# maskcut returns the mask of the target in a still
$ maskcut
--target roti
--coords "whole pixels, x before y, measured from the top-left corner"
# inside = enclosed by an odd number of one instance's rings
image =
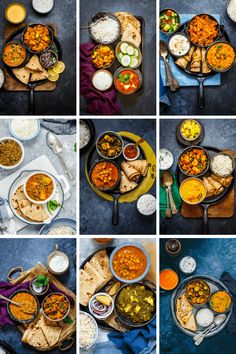
[[[121,167],[122,169],[129,181],[136,181],[140,176],[140,172],[132,166],[128,164],[129,163],[123,161],[121,164]]]
[[[110,270],[109,262],[109,258],[108,258],[106,250],[100,250],[102,251],[98,251],[92,259],[93,261],[93,258],[97,258],[99,264],[103,272],[104,276],[107,280],[107,282],[113,278],[112,274]]]
[[[30,59],[28,63],[26,64],[25,68],[28,69],[31,73],[38,72],[42,72],[44,69],[40,63],[39,58],[37,55],[33,55]]]
[[[79,276],[80,282],[80,302],[83,306],[87,306],[91,297],[92,297],[96,290],[97,285],[93,278],[86,272],[82,269],[80,269],[80,278]]]
[[[49,216],[42,205],[38,205],[31,203],[31,204],[20,209],[21,213],[27,218],[33,221],[40,222],[42,222],[48,219]]]
[[[194,332],[198,329],[197,328],[195,320],[193,313],[193,306],[189,303],[185,294],[181,294],[183,295],[179,296],[176,302],[176,316],[181,326],[184,328]]]
[[[122,170],[121,172],[120,188],[120,192],[123,193],[130,191],[137,187],[137,183],[133,181],[129,181],[129,180],[126,176]]]
[[[22,338],[22,340],[23,342],[28,344],[39,350],[47,350],[48,348],[48,344],[41,329],[42,328],[38,328],[37,325],[33,328],[28,328],[25,332]]]
[[[47,69],[46,71],[43,67],[42,70],[43,71],[37,72],[32,73],[30,80],[30,82],[38,81],[42,80],[47,79],[49,75],[48,74]]]
[[[139,20],[134,17],[131,13],[125,12],[116,12],[115,15],[119,20],[121,24],[122,30],[122,34],[123,34],[128,24],[131,23],[140,33],[140,24]]]
[[[22,68],[16,68],[12,70],[14,74],[20,81],[26,85],[29,83],[30,76],[30,72],[26,69],[24,67]]]
[[[141,43],[141,36],[140,32],[133,24],[129,23],[126,27],[124,32],[123,33],[121,40],[122,41],[127,41],[132,43],[137,47],[139,47]]]
[[[147,160],[137,160],[133,161],[128,161],[127,163],[138,171],[143,175],[141,176],[146,176],[148,171],[148,164]]]
[[[61,327],[56,326],[52,326],[42,325],[41,328],[42,331],[46,339],[46,340],[50,346],[51,347],[52,347],[58,343],[62,329]]]

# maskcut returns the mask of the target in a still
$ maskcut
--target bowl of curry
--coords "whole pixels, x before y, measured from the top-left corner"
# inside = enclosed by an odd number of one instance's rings
[[[22,324],[26,324],[31,322],[37,317],[39,313],[40,307],[37,297],[28,290],[18,290],[11,295],[10,300],[11,300],[19,304],[18,306],[14,304],[8,302],[7,305],[7,309],[8,313],[12,320]]]
[[[136,282],[144,279],[148,273],[150,268],[150,259],[149,255],[145,249],[138,243],[127,242],[115,248],[110,257],[110,268],[113,275],[118,280],[123,283],[132,284]]]
[[[137,69],[134,69],[121,67],[119,68],[118,68],[114,74],[114,83],[116,90],[122,94],[127,95],[133,94],[134,93],[138,91],[142,84],[142,76],[141,72]]]
[[[24,148],[21,142],[18,140],[12,137],[2,137],[0,140],[0,168],[8,170],[17,168],[22,162],[24,158]]]
[[[123,150],[124,144],[122,137],[117,133],[113,131],[106,131],[101,134],[97,139],[96,144],[96,148],[98,153],[102,158],[109,159],[113,159],[118,158],[121,154]]]
[[[5,45],[2,52],[2,59],[5,65],[10,66],[8,67],[14,68],[18,67],[22,65],[26,62],[27,57],[27,53],[25,48],[20,42],[14,41]]]
[[[63,294],[55,292],[50,294],[46,296],[42,304],[42,310],[44,315],[48,320],[56,322],[61,321],[69,314],[70,310],[70,303],[68,298]]]
[[[179,190],[180,195],[182,200],[186,203],[192,205],[196,205],[201,203],[206,198],[206,194],[207,192],[206,187],[204,183],[201,179],[193,177],[192,177],[185,179],[181,184]]]
[[[205,149],[201,147],[197,146],[192,146],[183,150],[180,156],[179,155],[178,164],[180,169],[183,174],[189,177],[193,176],[197,177],[201,176],[206,173],[209,168],[210,163],[210,159],[209,155]]]
[[[22,36],[22,40],[24,45],[30,53],[39,54],[45,52],[52,46],[53,42],[53,34],[51,29],[47,26],[43,24],[29,24],[31,25],[27,26],[23,32]]]
[[[224,41],[219,41],[221,42],[216,42],[211,45],[207,50],[206,55],[206,60],[207,64],[213,71],[220,72],[225,72],[232,68],[235,62],[235,51],[233,46],[229,43]]]
[[[120,180],[120,170],[118,166],[113,162],[105,160],[100,160],[95,163],[91,168],[90,173],[90,180],[95,188],[99,190],[106,191],[113,190],[118,184]]]
[[[33,203],[38,204],[42,204],[46,203],[53,197],[55,190],[55,182],[52,176],[44,171],[36,172],[30,175],[27,179],[24,184],[24,192],[27,198],[28,199]]]

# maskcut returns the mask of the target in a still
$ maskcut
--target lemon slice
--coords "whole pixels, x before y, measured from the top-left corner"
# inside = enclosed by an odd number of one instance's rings
[[[49,81],[54,82],[58,81],[59,78],[59,74],[56,75],[58,76],[53,76],[49,75],[48,79]]]
[[[54,66],[52,70],[56,73],[59,74],[63,73],[65,69],[65,65],[62,61],[58,61],[56,65]]]
[[[54,69],[48,69],[48,72],[49,76],[53,77],[57,77],[58,75],[58,73],[56,73],[52,70]]]

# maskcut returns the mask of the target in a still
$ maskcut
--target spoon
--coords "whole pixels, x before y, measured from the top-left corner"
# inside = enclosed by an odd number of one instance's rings
[[[197,346],[201,344],[207,334],[215,327],[216,327],[220,325],[226,320],[227,316],[224,314],[220,314],[215,316],[214,321],[211,325],[211,326],[207,328],[207,329],[200,333],[194,336],[193,339],[195,341],[195,345],[197,345]]]
[[[167,86],[169,86],[171,91],[175,92],[176,90],[180,88],[180,86],[178,81],[172,74],[170,65],[168,61],[169,53],[168,48],[165,42],[161,40],[160,41],[160,55],[163,59],[165,66],[166,72],[166,76]]]
[[[167,186],[163,183],[163,179],[161,177],[161,185],[165,188],[166,194],[166,205],[167,203],[166,212],[166,218],[171,218],[171,211],[169,207],[169,202],[168,195],[169,195]]]
[[[26,310],[22,309],[23,312],[27,314],[32,314],[36,311],[30,310],[31,303],[28,301],[20,302],[22,303],[16,302],[0,294],[0,299],[4,300],[18,307],[27,307],[28,309]]]
[[[47,144],[58,157],[64,172],[68,177],[71,181],[75,179],[69,170],[62,156],[63,151],[62,144],[55,134],[51,133],[53,132],[48,132],[46,138],[46,140]]]
[[[175,204],[172,193],[171,187],[173,184],[173,178],[171,174],[167,171],[164,171],[162,175],[163,184],[167,187],[168,192],[170,200],[171,210],[171,211],[173,215],[178,214],[178,211]]]

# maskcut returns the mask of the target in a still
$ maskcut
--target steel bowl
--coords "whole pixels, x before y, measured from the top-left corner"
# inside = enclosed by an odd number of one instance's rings
[[[98,136],[98,137],[96,141],[96,149],[98,154],[104,159],[109,160],[113,160],[117,158],[121,155],[124,148],[124,142],[121,136],[117,133],[113,131],[106,131],[102,133]],[[100,139],[106,135],[106,134],[115,136],[116,137],[121,141],[121,149],[120,153],[116,156],[114,157],[110,157],[110,158],[106,156],[101,153],[98,147],[98,143]]]
[[[113,48],[108,44],[100,44],[96,46],[93,50],[92,56],[93,54],[94,56],[94,52],[99,48],[102,46],[106,46],[109,47],[112,52],[113,52],[114,56],[114,57],[111,63],[107,66],[100,67],[98,66],[94,63],[92,57],[91,59],[94,66],[99,69],[106,69],[110,68],[113,64],[115,60],[115,53]]]
[[[44,299],[42,303],[42,312],[45,317],[50,321],[55,322],[63,321],[63,319],[65,319],[68,315],[70,311],[70,303],[68,297],[64,294],[56,292],[54,292],[49,294],[44,298]],[[44,307],[44,303],[47,298],[52,296],[53,295],[60,295],[65,296],[63,297],[67,300],[69,307],[68,305],[68,309],[67,311],[64,315],[63,318],[56,320],[53,319],[49,317],[45,314]]]
[[[223,152],[220,152],[215,154],[211,157],[210,164],[210,169],[216,176],[224,178],[225,176],[225,178],[230,176],[233,172],[235,168],[235,161],[233,157],[228,154]],[[219,155],[223,155],[227,156],[231,159],[232,163],[232,171],[228,174],[224,175],[220,175],[216,173],[215,172],[213,168],[212,169],[212,165],[213,159],[217,156]]]

